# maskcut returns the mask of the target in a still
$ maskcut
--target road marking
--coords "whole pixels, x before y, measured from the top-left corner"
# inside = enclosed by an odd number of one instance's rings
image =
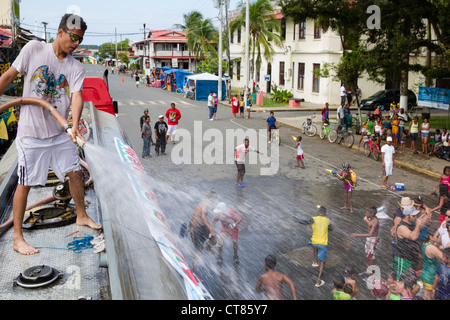
[[[332,168],[339,170],[341,168],[338,168],[333,165],[313,156],[310,154],[304,153],[306,156],[306,154],[311,158],[312,158],[317,161],[321,162],[327,166],[327,167]],[[359,179],[377,187],[381,189],[380,185],[376,184],[369,180],[362,178],[359,175],[358,178]],[[386,189],[382,189],[390,193],[399,197],[401,197],[401,195],[392,191],[393,190]],[[245,126],[235,122],[233,119],[230,119],[231,122],[246,129],[252,129]],[[282,145],[286,146],[286,147],[296,151],[296,149],[283,143],[280,143],[280,147]],[[267,140],[267,135],[263,136],[258,130],[258,135],[260,135],[266,138]]]

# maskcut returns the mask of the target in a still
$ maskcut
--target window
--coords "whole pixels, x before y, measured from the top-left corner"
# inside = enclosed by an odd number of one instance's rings
[[[285,62],[280,62],[279,75],[279,84],[280,86],[284,86],[285,84],[285,75],[284,77],[285,69]]]
[[[304,82],[305,64],[303,63],[298,63],[298,73],[297,77],[298,77],[297,89],[300,90],[304,90]]]
[[[238,61],[236,63],[236,68],[237,80],[240,80],[241,63],[242,62]]]
[[[321,30],[319,26],[318,26],[316,22],[314,24],[314,39],[320,39],[321,37]]]
[[[296,25],[297,24],[293,23],[293,39],[295,42],[296,29]]]
[[[281,20],[281,35],[282,39],[286,39],[286,20],[287,19],[283,18]]]
[[[238,29],[237,32],[237,43],[241,43],[241,29]]]
[[[234,32],[230,32],[230,43],[234,43]]]
[[[299,23],[299,39],[305,39],[306,29],[306,23],[307,22],[303,21]]]
[[[320,69],[320,64],[313,64],[313,86],[312,91],[318,93],[320,88],[320,78],[318,74]]]

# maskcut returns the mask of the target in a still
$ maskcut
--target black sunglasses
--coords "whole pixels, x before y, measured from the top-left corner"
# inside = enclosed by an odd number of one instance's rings
[[[70,39],[74,42],[79,41],[79,44],[81,44],[83,40],[83,37],[81,37],[74,33],[64,30],[67,34],[69,34]]]

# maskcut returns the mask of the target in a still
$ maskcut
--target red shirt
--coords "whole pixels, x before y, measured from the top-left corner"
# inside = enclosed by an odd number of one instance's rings
[[[166,113],[165,115],[168,119],[167,125],[177,125],[178,123],[178,119],[181,118],[181,114],[179,110],[175,108],[176,109],[169,108]]]

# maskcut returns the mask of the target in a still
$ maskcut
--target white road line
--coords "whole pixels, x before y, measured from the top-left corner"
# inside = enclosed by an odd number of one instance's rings
[[[310,154],[304,153],[305,154],[306,154],[311,158],[317,161],[321,162],[327,166],[327,167],[332,168],[339,170],[341,168],[338,168],[333,165],[322,160],[311,155]],[[362,180],[379,188],[381,188],[380,185],[376,184],[369,180],[362,178],[358,175],[358,179]],[[390,193],[399,197],[403,197],[400,194],[396,193],[391,190],[387,189],[383,189],[386,191]],[[252,129],[245,126],[235,122],[233,119],[230,119],[231,122],[246,129]],[[283,145],[295,151],[297,150],[295,148],[282,143],[281,142],[280,146]],[[262,135],[258,130],[258,135],[260,135],[266,138],[267,140],[267,135]]]

